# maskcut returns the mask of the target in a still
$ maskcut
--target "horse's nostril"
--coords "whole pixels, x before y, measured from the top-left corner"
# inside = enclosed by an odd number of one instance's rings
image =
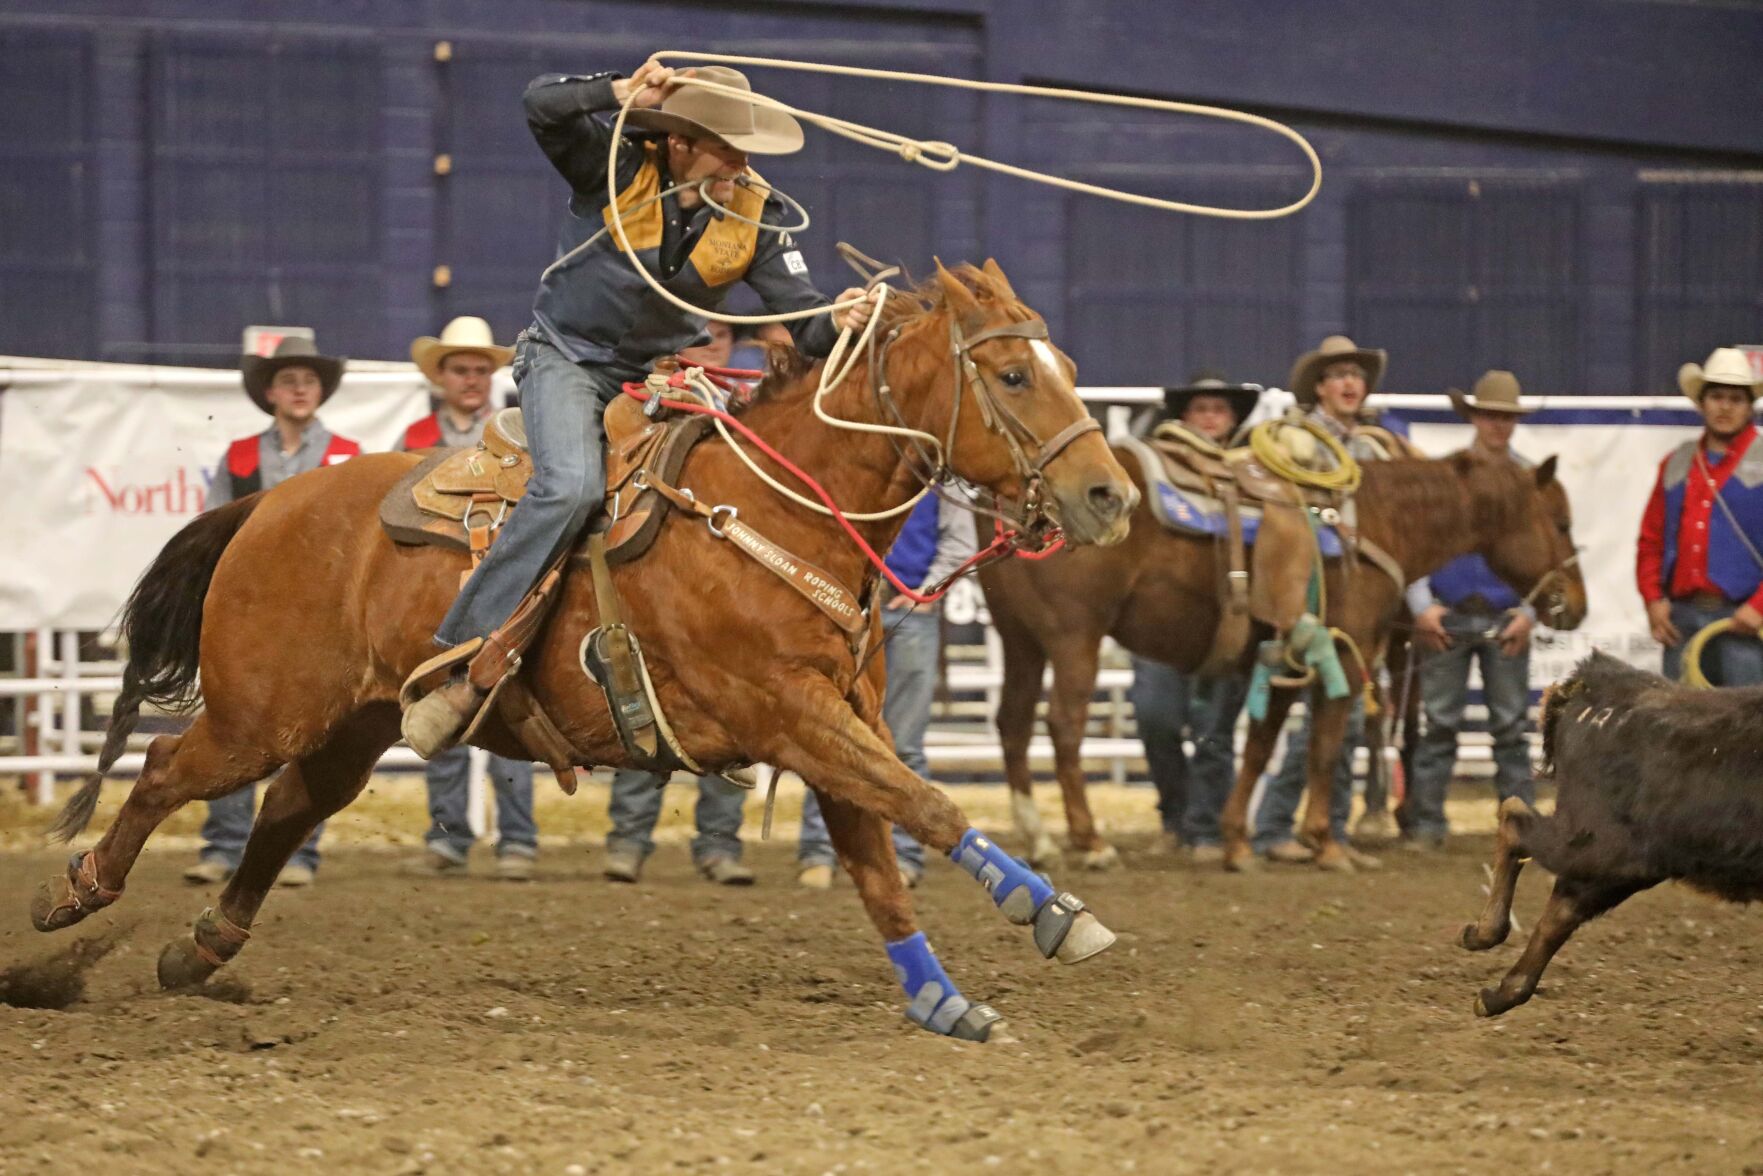
[[[1124,502],[1111,484],[1103,483],[1091,487],[1088,493],[1089,503],[1097,515],[1105,519],[1112,519],[1120,513]]]

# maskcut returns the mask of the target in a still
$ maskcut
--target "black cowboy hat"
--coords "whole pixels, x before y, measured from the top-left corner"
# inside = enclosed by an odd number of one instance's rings
[[[1204,373],[1195,377],[1189,384],[1164,388],[1165,411],[1169,419],[1179,419],[1196,396],[1204,395],[1220,396],[1228,402],[1236,423],[1240,425],[1254,410],[1263,391],[1262,386],[1251,384],[1232,384],[1213,373]]]
[[[258,407],[273,416],[274,410],[267,400],[267,390],[276,372],[286,367],[303,366],[310,368],[318,374],[322,387],[320,404],[324,403],[336,390],[347,362],[345,358],[319,355],[313,340],[299,336],[289,336],[280,340],[270,356],[243,355],[241,365],[245,392]]]

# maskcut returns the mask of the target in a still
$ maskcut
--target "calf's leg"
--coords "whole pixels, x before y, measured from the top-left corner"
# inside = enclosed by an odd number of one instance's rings
[[[1658,879],[1592,878],[1564,875],[1558,878],[1544,911],[1521,956],[1497,987],[1482,989],[1474,1005],[1477,1016],[1496,1016],[1530,1000],[1549,961],[1580,925],[1657,883]]]
[[[1526,838],[1550,819],[1542,817],[1523,800],[1513,796],[1500,804],[1489,898],[1478,920],[1465,926],[1460,937],[1461,946],[1472,951],[1486,950],[1505,942],[1511,929],[1510,914],[1517,881],[1523,866],[1530,856]]]

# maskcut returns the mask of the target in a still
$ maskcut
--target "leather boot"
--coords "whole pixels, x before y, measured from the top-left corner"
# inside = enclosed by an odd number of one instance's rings
[[[402,713],[401,729],[404,739],[417,754],[426,760],[453,747],[486,698],[487,692],[479,690],[462,673],[415,702]]]

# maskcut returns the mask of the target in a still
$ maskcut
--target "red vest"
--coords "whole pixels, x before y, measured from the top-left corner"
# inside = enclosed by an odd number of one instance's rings
[[[404,434],[401,447],[407,452],[444,445],[444,441],[438,413],[433,413],[411,425]]]
[[[229,447],[225,464],[226,472],[231,477],[234,501],[263,488],[260,467],[260,434],[235,440]],[[360,454],[361,448],[358,442],[333,434],[320,462],[321,467],[335,464]]]

